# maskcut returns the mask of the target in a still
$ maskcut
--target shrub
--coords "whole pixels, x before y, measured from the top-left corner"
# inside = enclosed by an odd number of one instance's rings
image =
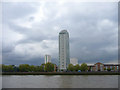
[[[108,67],[107,71],[111,71],[110,67],[109,69]]]
[[[106,68],[104,68],[104,71],[106,71]]]

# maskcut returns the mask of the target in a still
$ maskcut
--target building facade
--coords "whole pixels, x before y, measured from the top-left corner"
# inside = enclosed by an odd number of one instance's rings
[[[67,31],[68,30],[62,30],[59,34],[59,69],[62,70],[66,70],[68,66],[70,63],[69,49],[69,35]]]
[[[111,69],[111,71],[120,71],[120,65],[116,64],[104,64],[104,70],[107,71],[109,69]]]
[[[76,58],[70,58],[70,63],[74,65],[77,65],[78,63],[78,59]]]
[[[108,70],[113,71],[120,71],[120,65],[118,64],[104,64],[99,62],[93,65],[88,65],[88,71],[110,71]]]
[[[49,62],[51,62],[51,56],[49,55],[45,55],[45,64]]]

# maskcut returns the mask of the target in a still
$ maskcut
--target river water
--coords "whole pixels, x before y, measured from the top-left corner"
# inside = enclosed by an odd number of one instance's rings
[[[22,76],[18,75],[4,75],[6,76],[2,76],[2,87],[5,88],[118,88],[118,75],[20,75]]]

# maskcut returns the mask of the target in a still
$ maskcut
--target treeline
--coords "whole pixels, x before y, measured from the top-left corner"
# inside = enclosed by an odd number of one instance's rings
[[[73,64],[69,64],[67,70],[70,71],[87,71],[88,69],[88,67],[86,63],[82,63],[84,64],[81,64],[81,66],[78,64],[74,66]]]
[[[32,65],[24,64],[20,64],[18,67],[14,65],[6,65],[2,64],[2,72],[50,72],[57,71],[56,65],[51,63],[45,63],[47,64],[43,64],[39,66]]]
[[[49,63],[43,64],[42,64],[39,66],[32,65],[26,64],[20,64],[19,66],[11,65],[6,65],[2,64],[2,72],[49,72],[58,71],[58,68],[56,64],[54,64],[47,62]],[[78,64],[74,66],[73,64],[69,64],[67,69],[68,73],[70,71],[87,71],[88,69],[88,67],[86,63],[82,63],[84,64],[81,64],[81,66]],[[62,69],[61,71],[63,71]]]

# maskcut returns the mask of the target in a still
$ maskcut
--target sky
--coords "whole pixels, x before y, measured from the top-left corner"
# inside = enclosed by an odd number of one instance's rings
[[[118,61],[118,3],[112,2],[70,2],[66,1],[62,2],[58,1],[54,2],[40,1],[42,2],[3,2],[2,5],[2,63],[5,64],[12,64],[17,65],[22,64],[39,65],[43,63],[44,63],[44,58],[45,54],[47,54],[51,55],[52,59],[52,63],[58,64],[58,36],[60,31],[63,30],[67,30],[69,34],[70,44],[70,58],[77,58],[80,64],[86,62],[84,63],[93,64],[98,62],[105,63],[117,63]]]

